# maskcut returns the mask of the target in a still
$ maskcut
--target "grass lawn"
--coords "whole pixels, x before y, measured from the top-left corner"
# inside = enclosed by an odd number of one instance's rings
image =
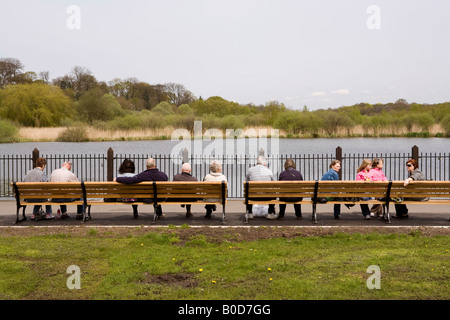
[[[330,235],[281,237],[250,240],[242,240],[238,232],[251,232],[251,230],[222,232],[216,237],[207,236],[192,228],[173,228],[155,229],[129,228],[127,232],[118,233],[113,230],[102,230],[95,228],[82,228],[75,233],[62,230],[50,233],[26,235],[10,235],[0,234],[0,299],[110,299],[227,300],[318,299],[322,300],[337,299],[365,300],[392,299],[408,300],[417,299],[450,300],[450,237],[444,235],[436,236],[427,236],[418,231],[407,234],[347,233],[337,233]],[[67,273],[67,268],[73,265],[80,267],[80,289],[69,289],[66,284],[73,274]],[[366,272],[370,265],[379,266],[381,289],[368,289],[367,280],[376,274]]]

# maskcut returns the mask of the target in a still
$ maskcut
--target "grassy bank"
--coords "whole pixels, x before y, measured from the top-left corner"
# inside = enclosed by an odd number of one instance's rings
[[[118,234],[114,231],[100,231],[95,228],[82,228],[75,234],[56,230],[50,234],[26,236],[0,235],[0,299],[219,299],[223,300],[258,299],[431,299],[450,299],[450,269],[449,260],[450,238],[446,236],[425,236],[418,231],[407,234],[358,234],[338,233],[330,235],[281,237],[266,239],[244,240],[244,233],[253,232],[248,230],[223,232],[218,236],[204,234],[191,228],[175,228],[133,231]],[[69,290],[65,284],[70,275],[66,271],[70,265],[79,265],[81,273],[81,289]],[[381,289],[368,290],[366,283],[371,274],[367,273],[367,268],[372,265],[379,266],[381,273]]]

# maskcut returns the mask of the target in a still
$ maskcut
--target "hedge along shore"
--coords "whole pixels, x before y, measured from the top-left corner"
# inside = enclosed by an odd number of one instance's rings
[[[363,128],[360,124],[351,128],[339,128],[331,137],[322,130],[319,130],[317,137],[310,134],[292,134],[278,128],[280,138],[329,138],[333,137],[337,138],[360,137],[405,137],[409,136],[424,137],[433,137],[438,136],[444,131],[440,124],[435,124],[429,128],[429,130],[425,132],[418,127],[413,127],[410,131],[405,127],[395,127],[376,130]],[[172,135],[176,128],[170,127],[159,129],[118,130],[104,130],[86,125],[84,127],[89,141],[115,141],[138,140],[170,140]],[[20,142],[52,142],[57,141],[58,137],[69,127],[20,127],[18,133]],[[253,131],[258,132],[263,129],[264,134],[270,134],[271,131],[276,129],[269,127],[247,127],[242,130],[247,133]]]

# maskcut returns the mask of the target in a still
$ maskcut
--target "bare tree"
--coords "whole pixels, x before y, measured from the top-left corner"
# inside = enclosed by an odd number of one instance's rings
[[[2,88],[9,84],[13,84],[16,83],[21,72],[24,67],[22,63],[17,59],[13,58],[4,58],[0,59],[0,88]]]
[[[95,88],[98,84],[97,80],[92,74],[90,70],[84,67],[79,66],[75,66],[72,70],[71,75],[74,80],[74,85],[73,89],[75,93],[75,98],[78,99],[82,96],[81,95],[91,89]]]
[[[173,83],[166,83],[164,86],[170,99],[171,103],[177,106],[179,106],[183,104],[187,104],[191,103],[195,100],[195,96],[181,84]]]
[[[46,84],[48,84],[50,79],[49,72],[50,71],[42,71],[40,72],[39,73],[39,80],[40,80]]]

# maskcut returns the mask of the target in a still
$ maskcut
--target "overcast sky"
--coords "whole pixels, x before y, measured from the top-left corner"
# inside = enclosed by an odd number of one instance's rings
[[[218,96],[241,103],[263,104],[274,99],[294,109],[301,109],[305,105],[312,110],[319,108],[332,108],[364,102],[375,104],[393,102],[400,98],[419,103],[434,103],[450,101],[450,0],[418,0],[346,0],[301,1],[297,0],[115,0],[64,1],[56,0],[0,0],[0,58],[11,57],[19,59],[25,67],[25,71],[49,71],[51,79],[68,74],[75,65],[87,67],[100,82],[133,77],[151,84],[173,82],[182,84],[197,97]]]

